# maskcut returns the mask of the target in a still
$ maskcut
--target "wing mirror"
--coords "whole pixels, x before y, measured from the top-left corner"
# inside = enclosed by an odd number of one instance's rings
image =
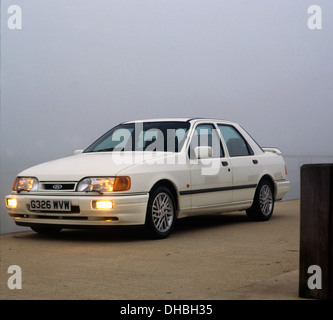
[[[206,146],[196,146],[194,150],[195,155],[198,159],[202,159],[211,158],[212,156],[212,147]]]

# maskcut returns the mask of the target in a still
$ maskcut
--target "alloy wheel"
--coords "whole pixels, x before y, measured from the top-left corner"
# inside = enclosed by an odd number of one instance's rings
[[[163,192],[160,192],[155,198],[152,205],[152,216],[153,222],[156,228],[159,232],[167,232],[171,227],[173,222],[174,216],[174,210],[173,203],[170,197],[167,193]]]
[[[265,216],[267,216],[271,213],[273,205],[273,198],[271,189],[267,184],[263,185],[260,191],[259,199],[259,203],[261,211]]]

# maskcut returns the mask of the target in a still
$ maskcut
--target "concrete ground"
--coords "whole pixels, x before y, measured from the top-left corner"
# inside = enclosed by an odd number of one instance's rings
[[[276,203],[274,215],[269,222],[250,222],[244,212],[202,217],[193,217],[180,220],[175,230],[169,238],[162,240],[147,240],[141,229],[131,228],[112,229],[107,231],[87,230],[64,230],[55,236],[41,236],[33,232],[23,232],[0,235],[0,280],[0,300],[19,299],[93,299],[132,300],[207,299],[211,300],[276,299],[298,300],[299,237],[300,225],[300,202],[295,200]],[[11,275],[8,271],[10,265],[19,265],[22,271],[22,289],[9,289],[7,283]]]

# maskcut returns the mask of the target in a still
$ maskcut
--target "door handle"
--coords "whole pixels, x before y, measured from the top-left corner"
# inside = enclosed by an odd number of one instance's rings
[[[253,164],[258,164],[258,160],[254,159],[253,161],[252,159]]]
[[[228,162],[227,161],[223,161],[221,162],[223,166],[228,166]]]

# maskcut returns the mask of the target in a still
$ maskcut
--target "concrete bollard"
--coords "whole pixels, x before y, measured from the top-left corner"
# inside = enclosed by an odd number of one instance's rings
[[[301,167],[301,213],[300,236],[299,296],[304,298],[323,299],[325,300],[333,298],[333,164],[306,164]]]

